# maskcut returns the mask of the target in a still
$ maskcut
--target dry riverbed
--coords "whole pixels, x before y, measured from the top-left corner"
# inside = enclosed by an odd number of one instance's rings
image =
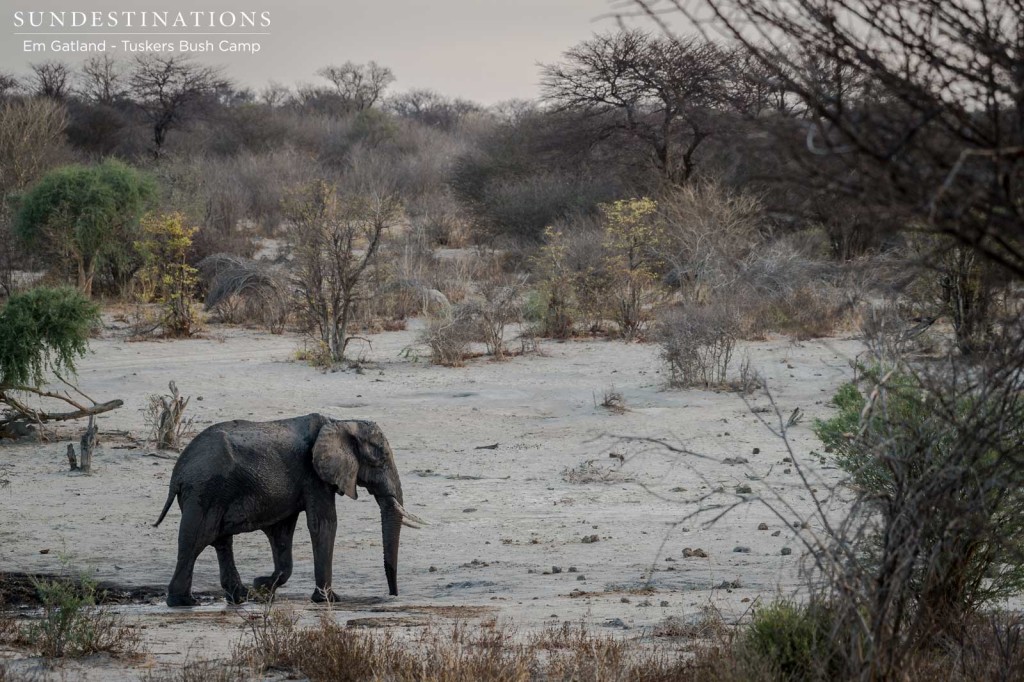
[[[126,406],[100,419],[105,436],[89,477],[67,472],[66,441],[0,445],[0,465],[9,465],[10,486],[0,491],[0,572],[85,573],[139,595],[116,608],[138,627],[146,653],[130,662],[100,658],[67,664],[53,675],[96,679],[135,678],[144,670],[161,671],[195,659],[228,656],[262,606],[227,607],[220,595],[215,553],[210,548],[197,562],[195,589],[211,596],[200,608],[172,610],[163,605],[162,590],[174,567],[178,513],[175,507],[160,528],[151,527],[162,505],[174,460],[116,432],[145,436],[143,410],[150,394],[165,393],[170,379],[188,396],[197,427],[232,418],[267,420],[313,412],[378,421],[398,457],[408,509],[432,525],[403,533],[399,569],[400,597],[386,597],[378,514],[372,497],[338,498],[339,530],[335,554],[335,589],[343,598],[329,616],[355,626],[417,628],[426,624],[497,617],[524,632],[568,621],[629,637],[644,637],[669,616],[691,619],[712,603],[728,618],[739,618],[755,600],[798,590],[802,548],[799,536],[820,529],[799,527],[811,514],[815,495],[801,482],[791,458],[794,454],[827,508],[839,510],[843,502],[827,495],[840,473],[811,453],[819,446],[811,430],[813,419],[830,414],[829,397],[852,373],[851,362],[863,346],[852,339],[828,339],[797,343],[784,339],[744,344],[736,351],[764,375],[784,420],[798,407],[804,417],[788,431],[792,451],[762,423],[778,423],[767,396],[696,390],[665,390],[657,346],[599,340],[541,344],[543,353],[498,363],[480,359],[455,369],[429,366],[414,330],[373,335],[361,369],[322,373],[294,360],[299,337],[212,326],[201,340],[131,342],[109,330],[80,364],[80,386],[98,400],[122,398]],[[276,604],[310,623],[324,611],[307,601],[313,587],[311,547],[299,521],[293,575]],[[263,534],[236,537],[234,554],[244,581],[268,571],[272,557]],[[612,387],[623,395],[626,411],[616,413],[598,404]],[[780,518],[755,499],[782,497],[791,508]],[[622,441],[621,436],[663,440],[696,454],[673,453],[648,441]],[[709,525],[718,512],[744,498],[752,499]],[[24,657],[12,649],[0,657]]]

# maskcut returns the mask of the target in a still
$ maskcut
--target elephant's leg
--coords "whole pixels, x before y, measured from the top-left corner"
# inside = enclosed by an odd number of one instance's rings
[[[293,566],[292,553],[293,536],[298,516],[297,514],[264,529],[272,549],[274,565],[274,570],[271,575],[257,577],[254,581],[254,587],[261,589],[274,589],[285,584],[291,575]]]
[[[335,601],[336,597],[331,588],[333,552],[337,526],[333,495],[323,504],[312,506],[306,510],[307,522],[312,542],[314,561],[314,568],[316,589],[311,598],[315,602]]]
[[[183,511],[178,534],[178,555],[175,570],[168,587],[168,594],[166,602],[168,606],[193,606],[197,604],[191,592],[194,564],[200,554],[213,540],[204,531],[204,521],[202,513],[185,508]]]
[[[243,584],[236,568],[233,555],[233,536],[227,535],[216,540],[213,544],[216,551],[220,570],[220,582],[225,591],[227,601],[232,604],[239,604],[246,601],[248,590]]]

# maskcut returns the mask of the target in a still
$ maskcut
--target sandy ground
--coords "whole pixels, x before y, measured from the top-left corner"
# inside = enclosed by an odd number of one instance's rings
[[[407,507],[433,525],[403,532],[399,570],[400,597],[386,597],[377,506],[367,494],[357,501],[338,497],[339,531],[335,552],[334,589],[344,597],[330,616],[343,621],[387,617],[411,626],[450,617],[499,617],[525,631],[568,620],[631,636],[643,636],[668,616],[692,618],[712,602],[729,618],[739,618],[756,598],[791,593],[800,586],[801,545],[794,524],[809,516],[814,502],[789,462],[786,447],[760,420],[775,420],[763,395],[744,402],[736,393],[665,390],[656,346],[600,340],[542,344],[543,354],[497,363],[481,359],[456,369],[429,366],[412,330],[372,336],[365,370],[323,373],[293,360],[300,338],[213,326],[199,340],[128,342],[116,331],[92,343],[92,353],[80,363],[80,385],[98,400],[122,398],[126,406],[101,418],[101,429],[144,435],[143,409],[150,394],[163,393],[172,378],[191,400],[188,411],[200,427],[231,418],[266,420],[314,412],[378,421],[398,457]],[[10,485],[0,492],[0,571],[83,572],[124,585],[165,585],[172,572],[179,515],[175,507],[160,528],[151,527],[165,498],[173,462],[111,436],[95,456],[93,476],[68,473],[65,441],[0,446],[0,464],[10,465]],[[828,398],[852,374],[851,362],[862,346],[849,338],[796,343],[780,339],[740,347],[767,379],[782,414],[801,408],[805,418],[789,431],[792,448],[823,498],[840,474],[809,454],[818,446],[810,423],[829,414]],[[120,607],[140,627],[147,654],[133,663],[103,660],[66,664],[61,674],[96,679],[130,678],[192,659],[227,656],[244,633],[246,613],[259,606],[229,607],[219,598],[195,609],[169,610],[162,602]],[[280,592],[279,604],[311,619],[323,611],[307,601],[313,587],[311,547],[300,519],[293,577]],[[244,581],[269,571],[272,559],[263,534],[236,537],[235,556]],[[739,486],[750,486],[749,498],[781,496],[792,508],[782,520],[757,501],[742,505],[709,526],[717,506],[734,504]],[[195,589],[220,594],[215,553],[209,548],[197,563]],[[616,435],[663,439],[703,455],[679,455],[654,446],[618,441]],[[627,411],[618,415],[596,404],[612,386],[624,396]],[[592,459],[587,483],[568,475]],[[708,557],[683,558],[686,547],[703,549]],[[826,498],[825,507],[840,508],[840,501]]]

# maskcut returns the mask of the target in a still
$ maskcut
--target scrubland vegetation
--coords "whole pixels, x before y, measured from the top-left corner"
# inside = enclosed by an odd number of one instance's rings
[[[102,304],[118,304],[136,336],[189,337],[216,323],[302,331],[309,338],[300,356],[319,368],[344,368],[364,335],[403,328],[413,316],[425,319],[420,339],[436,365],[457,366],[532,352],[540,339],[659,344],[668,389],[763,390],[763,381],[736,351],[738,341],[781,335],[800,340],[843,333],[864,335],[857,380],[835,395],[836,416],[815,424],[824,456],[848,474],[849,512],[838,521],[820,512],[825,534],[808,541],[810,599],[756,605],[738,629],[709,618],[682,646],[629,652],[622,641],[568,628],[522,642],[500,625],[431,633],[415,641],[342,628],[330,621],[306,630],[278,614],[267,615],[219,678],[285,668],[313,679],[722,679],[1016,679],[1024,674],[1024,630],[1019,612],[999,610],[1024,589],[1024,348],[1021,283],[1024,272],[1024,9],[1016,2],[707,2],[710,17],[687,39],[662,32],[660,3],[635,3],[646,27],[598,34],[541,69],[542,98],[487,107],[425,91],[395,92],[391,71],[375,63],[324,67],[322,85],[257,91],[232,85],[228,75],[174,55],[120,62],[96,57],[77,73],[61,63],[34,64],[28,77],[4,76],[0,113],[0,392],[7,418],[38,416],[23,396],[40,396],[46,375],[72,372]],[[104,635],[81,629],[89,601],[52,585],[42,590],[46,615],[32,639],[43,654],[60,656],[106,649]],[[9,641],[29,636],[6,621],[0,631]],[[195,663],[175,679],[207,677]]]

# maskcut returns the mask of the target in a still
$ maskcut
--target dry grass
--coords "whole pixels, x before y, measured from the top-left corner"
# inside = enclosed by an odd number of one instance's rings
[[[330,680],[344,682],[368,680],[454,682],[468,680],[483,682],[529,682],[545,680],[604,680],[612,682],[631,680],[649,681],[695,679],[686,673],[689,665],[678,658],[606,635],[591,634],[585,627],[567,624],[521,638],[512,627],[491,620],[475,625],[456,623],[448,627],[428,627],[413,639],[402,639],[391,630],[379,631],[341,627],[327,616],[316,627],[303,629],[287,618],[272,618],[256,628],[252,642],[239,648],[233,663],[256,677],[272,670],[305,677],[314,682]]]
[[[562,471],[562,477],[565,482],[576,484],[601,483],[619,483],[633,481],[633,477],[622,472],[618,465],[605,467],[597,464],[595,460],[586,460],[575,467],[567,468]]]

